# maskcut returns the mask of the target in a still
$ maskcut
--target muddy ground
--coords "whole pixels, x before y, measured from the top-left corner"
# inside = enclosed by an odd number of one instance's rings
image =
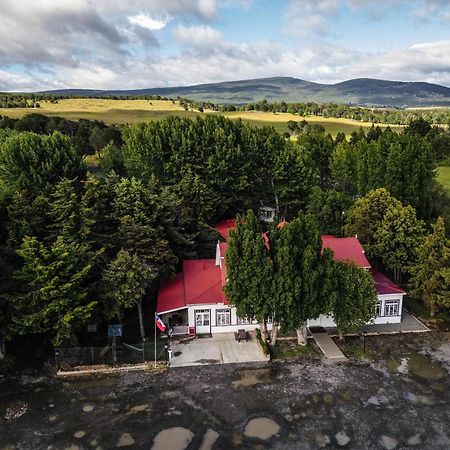
[[[392,336],[381,338],[367,338],[366,345],[370,360],[354,359],[342,365],[328,364],[314,352],[295,361],[280,361],[266,365],[218,365],[174,369],[161,373],[140,372],[97,378],[93,377],[73,380],[62,380],[47,376],[25,375],[11,379],[0,379],[0,449],[107,449],[111,448],[162,449],[245,449],[249,448],[298,449],[332,448],[373,449],[415,448],[420,449],[450,449],[450,335],[428,333],[424,335]],[[361,343],[358,339],[346,343],[343,349],[354,351]]]

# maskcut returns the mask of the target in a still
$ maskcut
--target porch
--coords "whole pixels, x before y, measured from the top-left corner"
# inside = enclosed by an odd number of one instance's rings
[[[234,333],[216,333],[211,335],[211,337],[195,338],[187,342],[177,341],[172,341],[171,344],[173,356],[170,363],[170,367],[177,367],[216,364],[254,362],[265,362],[269,361],[269,357],[264,354],[256,338],[255,332],[250,332],[248,341],[237,342]]]

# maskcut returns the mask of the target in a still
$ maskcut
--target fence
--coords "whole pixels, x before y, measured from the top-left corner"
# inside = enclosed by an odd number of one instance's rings
[[[69,370],[78,366],[103,365],[113,365],[141,363],[144,361],[155,361],[155,344],[153,340],[152,342],[146,342],[143,347],[142,343],[136,344],[117,343],[117,345],[110,344],[103,347],[68,347],[55,349],[55,362],[58,369],[63,370]],[[167,353],[168,343],[167,339],[158,339],[156,343],[156,361],[167,361]]]

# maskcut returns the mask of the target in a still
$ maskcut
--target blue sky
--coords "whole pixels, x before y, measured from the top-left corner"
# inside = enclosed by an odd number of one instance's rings
[[[203,0],[20,0],[0,0],[0,90],[32,90],[66,88],[129,89],[162,86],[171,86],[273,76],[291,76],[317,82],[332,83],[359,77],[432,82],[450,86],[450,0]]]

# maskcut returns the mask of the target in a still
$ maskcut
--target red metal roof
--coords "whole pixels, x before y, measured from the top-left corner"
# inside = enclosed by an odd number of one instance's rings
[[[178,273],[174,280],[165,280],[161,282],[158,294],[156,311],[157,313],[166,312],[182,308],[186,306],[185,302],[184,289],[184,284],[183,273]]]
[[[228,303],[222,290],[222,280],[221,271],[219,267],[215,265],[215,259],[201,259],[197,260],[183,260],[183,267],[186,305],[208,303],[212,304],[219,303]]]
[[[235,229],[236,227],[236,219],[232,218],[234,219],[226,219],[219,221],[216,225],[216,230],[220,233],[222,237],[226,240],[228,239],[228,233],[230,229]]]
[[[322,235],[322,241],[323,247],[331,249],[334,252],[334,261],[347,261],[352,262],[359,267],[367,269],[371,268],[371,266],[365,255],[363,248],[356,237],[339,238],[329,235]]]
[[[378,294],[406,294],[406,292],[396,285],[386,276],[382,273],[375,269],[371,269],[371,273],[374,281],[376,290]]]

